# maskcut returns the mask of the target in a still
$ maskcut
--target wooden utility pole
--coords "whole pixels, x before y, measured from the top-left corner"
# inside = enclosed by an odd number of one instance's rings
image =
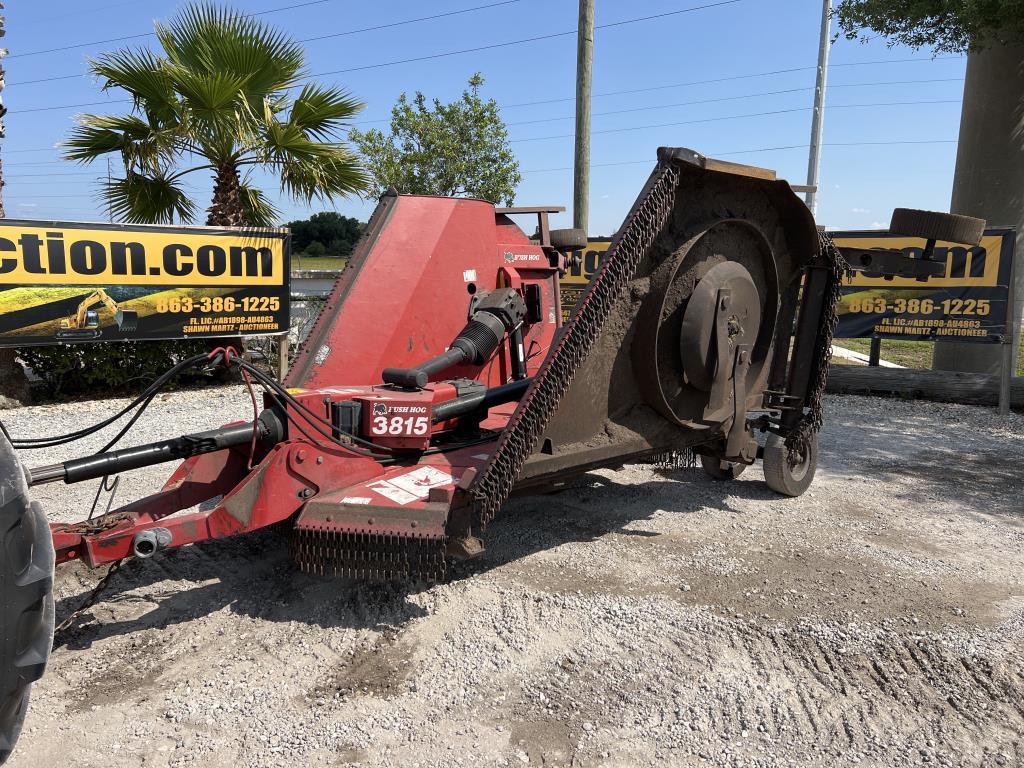
[[[7,397],[22,402],[28,402],[28,384],[24,370],[18,361],[15,348],[0,348],[0,399]],[[3,102],[3,93],[5,82],[5,74],[2,61],[7,54],[6,47],[0,47],[0,140],[5,139],[5,126],[4,119],[7,109]],[[3,192],[4,182],[3,177],[2,158],[0,158],[0,218],[5,218],[5,211],[3,201]],[[5,36],[5,17],[0,13],[0,38]],[[0,1],[0,11],[4,10],[4,4]]]
[[[595,0],[579,0],[578,43],[576,81],[576,118],[575,141],[573,226],[588,233],[590,150],[591,93]]]
[[[2,60],[7,54],[7,48],[0,46],[0,139],[5,139],[5,127],[4,118],[7,111],[3,101],[3,92],[5,85],[5,72]],[[3,188],[4,184],[2,162],[2,156],[0,156],[0,218],[5,218],[5,211],[3,201]],[[0,14],[0,38],[5,37],[5,17]],[[4,4],[0,1],[0,11],[4,10]]]
[[[831,0],[823,0],[823,5],[815,92],[808,164],[807,185],[810,189],[806,194],[806,203],[812,214],[816,214],[819,177],[821,147],[823,136],[823,127],[828,66],[830,47]]]

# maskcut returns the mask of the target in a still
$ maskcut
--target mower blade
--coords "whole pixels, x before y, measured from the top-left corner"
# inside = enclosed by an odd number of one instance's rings
[[[292,557],[302,570],[318,574],[382,580],[443,580],[445,573],[445,539],[444,526],[448,511],[447,503],[425,501],[403,507],[394,507],[346,503],[327,495],[308,503],[297,519],[292,536]]]

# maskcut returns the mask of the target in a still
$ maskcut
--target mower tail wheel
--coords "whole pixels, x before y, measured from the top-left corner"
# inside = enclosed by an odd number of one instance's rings
[[[798,456],[795,462],[791,461],[783,438],[771,432],[764,447],[763,460],[763,469],[766,481],[770,489],[783,495],[795,497],[804,493],[810,485],[815,475],[818,456],[817,435],[812,436],[808,444],[806,455]]]
[[[734,480],[740,476],[747,467],[744,463],[723,461],[711,456],[700,455],[700,459],[702,467],[707,474],[714,479],[720,481]]]
[[[552,229],[549,234],[551,246],[557,250],[562,251],[570,251],[585,248],[588,244],[587,233],[581,229]]]
[[[973,217],[946,213],[902,208],[896,208],[893,213],[889,230],[893,234],[916,237],[927,239],[965,244],[973,246],[980,245],[986,225],[986,220]]]
[[[22,468],[9,442],[0,434],[0,764],[4,763],[11,754],[25,718],[31,684],[42,676],[52,647],[54,627],[53,581],[54,553],[49,527],[40,505],[28,501],[28,490]]]

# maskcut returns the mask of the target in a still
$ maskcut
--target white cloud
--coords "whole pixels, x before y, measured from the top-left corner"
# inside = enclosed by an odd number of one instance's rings
[[[888,229],[888,225],[881,222],[876,221],[871,223],[870,227],[874,229]]]
[[[38,207],[38,204],[34,203],[21,203],[17,204],[18,209],[19,208],[34,208]]]
[[[870,209],[862,208],[855,207],[851,209],[851,213],[859,214],[863,214],[870,213]]]

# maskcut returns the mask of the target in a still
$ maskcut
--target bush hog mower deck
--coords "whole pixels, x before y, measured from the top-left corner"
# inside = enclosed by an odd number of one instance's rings
[[[112,449],[52,466],[23,468],[6,439],[0,439],[0,516],[5,546],[0,580],[3,632],[0,653],[0,758],[8,755],[24,714],[29,683],[41,675],[53,639],[53,565],[81,559],[93,567],[152,556],[165,549],[281,524],[290,527],[294,559],[304,571],[360,577],[443,579],[446,560],[481,554],[485,529],[513,490],[549,488],[583,472],[673,452],[694,451],[713,478],[731,479],[760,457],[769,487],[794,496],[806,490],[815,472],[822,392],[844,261],[788,186],[768,171],[713,161],[686,149],[661,149],[655,168],[567,325],[560,328],[558,279],[573,251],[587,244],[582,231],[548,229],[548,208],[497,209],[481,200],[385,195],[283,387],[225,349],[212,362],[239,369],[265,389],[263,410],[251,421],[126,449]],[[79,524],[47,523],[39,507],[28,502],[28,487],[49,482],[73,483],[182,459],[160,492]],[[113,419],[141,411],[169,378],[185,367],[210,363],[203,355],[180,363]],[[873,251],[872,269],[908,270],[916,260],[926,272],[937,264]],[[54,438],[12,438],[15,448],[68,443],[102,426]],[[509,216],[535,214],[539,233],[529,238]]]

